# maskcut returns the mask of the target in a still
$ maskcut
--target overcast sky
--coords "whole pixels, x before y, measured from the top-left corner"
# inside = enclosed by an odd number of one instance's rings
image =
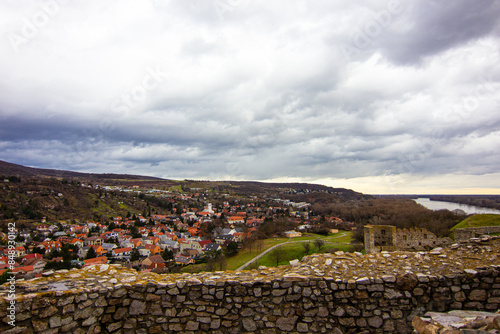
[[[89,172],[142,174],[177,179],[303,181],[350,188],[366,193],[500,193],[500,2],[491,0],[465,1],[375,1],[256,0],[30,1],[4,0],[0,4],[0,160],[31,166]]]

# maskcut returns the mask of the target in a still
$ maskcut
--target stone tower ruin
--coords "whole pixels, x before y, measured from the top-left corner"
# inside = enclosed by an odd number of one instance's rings
[[[373,226],[369,225],[364,227],[364,233],[365,247],[366,253],[375,253],[383,251],[394,251],[396,248],[396,227],[387,225],[377,225]]]

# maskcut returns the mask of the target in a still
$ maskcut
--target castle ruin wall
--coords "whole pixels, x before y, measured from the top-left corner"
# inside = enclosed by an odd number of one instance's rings
[[[486,226],[484,227],[480,227],[462,228],[456,229],[452,232],[454,232],[455,240],[458,241],[468,240],[469,239],[479,237],[483,235],[497,234],[500,233],[500,226]]]
[[[412,333],[411,321],[415,315],[421,316],[427,311],[443,312],[454,309],[496,311],[500,305],[500,268],[498,259],[500,240],[496,238],[440,252],[357,254],[339,253],[310,256],[303,259],[299,265],[240,272],[219,272],[196,274],[159,275],[150,273],[141,274],[113,265],[102,265],[76,270],[56,272],[52,277],[18,282],[15,304],[16,327],[10,326],[8,285],[2,285],[0,292],[0,332],[7,334],[16,333],[171,333],[175,332],[198,333]],[[55,291],[39,291],[44,288],[53,287]]]

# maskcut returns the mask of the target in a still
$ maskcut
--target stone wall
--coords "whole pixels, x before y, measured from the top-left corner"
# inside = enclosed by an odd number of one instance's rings
[[[431,232],[425,229],[415,228],[409,229],[397,229],[396,234],[396,246],[398,250],[424,250],[427,248],[433,248],[445,246],[449,246],[453,241],[449,238],[439,238]]]
[[[0,292],[0,332],[5,333],[158,333],[169,332],[204,333],[411,333],[411,319],[428,311],[444,311],[455,309],[497,311],[500,304],[499,238],[493,238],[455,246],[451,249],[416,253],[397,252],[362,255],[342,253],[316,255],[305,258],[295,266],[287,266],[242,272],[219,272],[196,274],[159,275],[150,273],[138,273],[113,265],[98,265],[80,270],[60,271],[49,277],[16,283],[16,327],[9,326],[7,285]]]
[[[366,253],[374,253],[384,251],[407,250],[422,250],[445,246],[449,246],[453,241],[449,238],[439,238],[431,232],[425,229],[416,228],[406,229],[396,229],[396,227],[388,225],[368,225],[364,227],[364,233],[365,249]]]
[[[482,235],[486,235],[500,233],[500,226],[490,226],[486,227],[477,227],[465,228],[455,229],[454,232],[455,240],[458,241],[467,240],[473,238],[479,237]]]

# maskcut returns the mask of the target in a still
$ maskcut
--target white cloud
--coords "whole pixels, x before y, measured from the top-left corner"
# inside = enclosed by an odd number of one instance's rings
[[[39,3],[7,1],[0,3],[0,31],[2,52],[0,58],[0,159],[43,167],[99,172],[125,172],[176,178],[324,180],[367,192],[409,192],[433,181],[439,186],[439,175],[444,175],[442,186],[453,191],[447,182],[456,174],[485,175],[472,180],[485,186],[500,162],[497,154],[500,92],[500,60],[498,29],[499,6],[490,1],[472,4],[460,1],[444,5],[426,1],[415,4],[375,1],[356,2],[286,1],[198,1],[92,2],[59,4],[48,9]],[[12,36],[24,37],[13,44]],[[47,22],[35,21],[44,15]],[[459,32],[455,26],[463,21]],[[398,181],[387,183],[388,177]]]

